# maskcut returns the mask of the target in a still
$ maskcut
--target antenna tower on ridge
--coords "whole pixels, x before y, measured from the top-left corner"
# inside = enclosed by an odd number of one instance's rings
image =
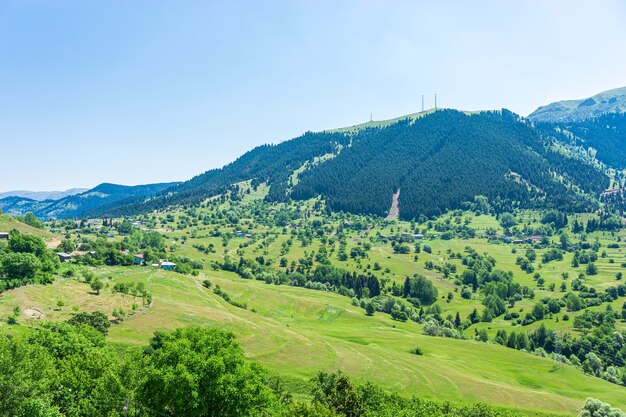
[[[435,92],[435,103],[434,108],[437,109],[437,95]]]
[[[422,93],[422,106],[421,111],[424,112],[424,96]]]

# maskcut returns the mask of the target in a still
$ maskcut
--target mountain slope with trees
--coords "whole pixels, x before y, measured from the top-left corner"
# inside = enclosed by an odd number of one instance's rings
[[[570,189],[573,183],[591,194],[599,193],[608,183],[608,179],[586,163],[552,151],[550,145],[533,129],[512,113],[505,111],[468,115],[454,110],[443,110],[411,122],[402,121],[388,127],[377,129],[368,129],[354,136],[352,145],[337,157],[302,175],[292,195],[297,198],[308,198],[318,195],[325,197],[333,210],[384,215],[390,206],[392,194],[400,188],[399,204],[401,217],[407,219],[437,215],[449,209],[459,208],[479,195],[483,195],[504,211],[512,206],[533,207],[552,207],[566,210],[583,208],[590,202]],[[555,179],[555,173],[567,179],[562,183]]]
[[[42,219],[83,217],[101,207],[109,207],[114,204],[119,204],[142,200],[172,186],[177,183],[167,183],[131,186],[103,183],[87,191],[57,200],[38,201],[33,199],[17,197],[8,197],[0,200],[0,207],[5,213],[13,215],[24,215],[30,212]]]
[[[234,184],[251,179],[253,188],[265,182],[270,186],[267,201],[282,201],[322,196],[332,210],[385,216],[390,206],[393,193],[400,189],[400,216],[405,219],[437,215],[447,210],[463,207],[480,195],[486,196],[496,209],[507,210],[513,207],[549,207],[572,211],[593,207],[593,197],[608,186],[610,180],[590,163],[554,150],[552,144],[518,116],[508,111],[468,114],[453,110],[439,110],[418,118],[405,118],[393,123],[342,131],[308,132],[298,138],[275,145],[266,145],[255,148],[224,168],[211,170],[188,181],[169,188],[153,198],[110,205],[104,210],[94,210],[90,214],[116,216],[135,214],[176,205],[197,204],[209,197],[224,193]],[[294,182],[294,171],[299,174]]]
[[[552,135],[561,142],[581,147],[588,152],[590,147],[595,150],[594,157],[612,167],[621,169],[626,167],[626,113],[608,113],[601,116],[578,121],[564,122],[548,122],[536,123],[536,127],[545,135]]]

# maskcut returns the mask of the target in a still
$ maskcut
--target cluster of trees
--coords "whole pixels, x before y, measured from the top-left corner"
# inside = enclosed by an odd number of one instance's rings
[[[46,244],[43,239],[37,236],[23,234],[16,230],[12,230],[7,245],[0,244],[0,292],[23,285],[35,283],[51,283],[53,280],[52,274],[59,268],[60,262],[56,254],[47,248]]]
[[[26,224],[39,229],[44,229],[44,225],[43,222],[38,219],[32,212],[28,212],[23,216],[17,216],[16,219]]]
[[[269,264],[265,264],[264,258],[260,257],[256,260],[240,258],[238,263],[233,262],[227,255],[222,263],[213,265],[227,271],[235,272],[243,278],[263,280],[268,283],[289,285],[337,292],[343,295],[360,298],[365,297],[374,297],[381,294],[382,286],[378,278],[373,273],[365,273],[351,272],[334,266],[327,260],[314,267],[304,259],[297,267],[291,268],[285,264],[285,270],[275,270]]]
[[[507,307],[513,307],[516,301],[521,301],[524,297],[529,298],[534,298],[534,292],[527,287],[513,281],[513,275],[511,271],[506,272],[501,270],[495,269],[496,262],[495,258],[485,255],[481,255],[472,248],[466,247],[462,262],[467,268],[460,276],[460,283],[466,286],[463,290],[461,294],[463,298],[471,298],[471,291],[475,292],[479,290],[485,308],[482,315],[481,320],[488,322],[494,318],[502,315],[507,311]],[[532,257],[532,252],[526,254]]]

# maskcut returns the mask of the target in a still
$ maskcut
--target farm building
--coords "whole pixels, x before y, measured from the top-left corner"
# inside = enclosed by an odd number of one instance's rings
[[[133,264],[136,265],[143,265],[145,261],[144,259],[144,255],[142,254],[136,254],[134,255]]]
[[[9,239],[9,233],[7,232],[0,232],[0,239]]]
[[[165,261],[160,264],[160,268],[167,270],[172,270],[175,268],[176,264],[172,262]]]
[[[61,262],[69,262],[73,259],[72,255],[64,252],[57,252],[56,254],[59,258]]]

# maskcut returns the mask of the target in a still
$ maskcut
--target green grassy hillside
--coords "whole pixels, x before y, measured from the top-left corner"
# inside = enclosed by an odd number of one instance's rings
[[[367,317],[360,308],[352,306],[349,299],[332,293],[282,286],[268,285],[259,281],[243,280],[228,272],[213,272],[206,274],[213,284],[218,285],[235,300],[248,303],[248,310],[234,307],[200,284],[206,276],[191,277],[171,272],[136,267],[132,268],[104,268],[96,271],[110,285],[116,282],[145,282],[154,296],[154,305],[111,328],[109,340],[122,344],[143,345],[155,331],[191,325],[208,325],[230,330],[237,335],[248,356],[261,362],[274,372],[286,378],[292,389],[306,394],[305,382],[321,369],[331,370],[340,368],[361,381],[372,381],[404,395],[418,395],[434,399],[461,402],[481,401],[504,406],[574,414],[586,397],[591,396],[609,401],[615,406],[626,406],[625,388],[585,375],[571,367],[495,345],[423,336],[418,324],[394,322],[385,313]],[[124,309],[129,312],[133,296],[112,295],[105,289],[100,297],[89,293],[88,285],[72,281],[62,281],[50,286],[29,286],[10,291],[0,298],[0,312],[6,317],[17,304],[26,312],[21,320],[24,324],[33,325],[38,321],[25,315],[35,310],[43,313],[41,319],[57,320],[69,318],[74,312],[71,307],[79,306],[81,311]],[[425,354],[419,357],[409,352],[416,347],[421,347]],[[60,308],[55,304],[61,299],[66,307]]]
[[[331,265],[353,273],[374,272],[384,287],[384,295],[406,305],[409,301],[391,290],[402,286],[406,276],[421,274],[435,285],[442,321],[459,313],[463,321],[475,310],[484,311],[482,288],[463,298],[460,278],[468,268],[459,254],[467,254],[469,247],[480,255],[493,257],[496,268],[511,272],[512,281],[532,289],[534,297],[522,297],[506,308],[523,316],[543,300],[560,299],[567,293],[559,289],[564,282],[568,293],[573,291],[573,281],[586,271],[586,265],[572,266],[574,250],[564,251],[562,260],[541,262],[542,256],[560,245],[560,233],[568,233],[572,248],[592,243],[598,246],[597,273],[580,279],[599,294],[617,285],[616,274],[626,269],[625,230],[573,233],[573,224],[597,219],[595,214],[571,216],[562,232],[550,231],[541,244],[511,244],[503,241],[505,230],[496,217],[474,211],[456,211],[423,223],[339,214],[326,215],[318,200],[277,204],[263,202],[268,187],[255,188],[245,181],[227,195],[206,201],[199,207],[141,216],[126,222],[131,234],[95,238],[88,229],[70,232],[71,239],[87,248],[97,240],[118,255],[124,247],[135,253],[147,253],[152,259],[167,258],[181,264],[199,263],[194,273],[180,274],[151,267],[63,265],[52,285],[27,285],[0,294],[0,317],[7,318],[19,307],[18,327],[0,323],[4,332],[21,333],[45,320],[62,321],[79,312],[102,311],[115,321],[114,312],[125,311],[126,318],[111,327],[108,338],[122,352],[129,346],[145,345],[155,331],[188,326],[214,326],[234,332],[248,356],[284,378],[290,391],[301,397],[309,395],[307,381],[320,370],[341,369],[360,382],[370,381],[404,396],[416,395],[441,401],[468,403],[480,401],[521,410],[528,416],[548,412],[573,416],[587,397],[595,397],[619,407],[626,408],[626,388],[586,374],[581,369],[494,343],[498,330],[530,333],[541,326],[578,339],[585,333],[573,326],[577,318],[588,311],[604,312],[608,305],[620,313],[624,296],[576,312],[565,309],[525,326],[500,314],[491,320],[469,323],[462,329],[467,340],[427,336],[419,320],[397,321],[381,310],[368,317],[356,298],[288,284],[264,283],[262,275],[248,279],[222,268],[228,258],[236,265],[244,260],[255,263],[256,273],[314,270],[321,262],[317,256],[325,252]],[[544,212],[516,210],[512,235],[546,226],[541,221]],[[148,309],[140,297],[112,292],[116,284],[144,283],[154,302]],[[533,246],[536,253],[535,274],[522,271],[516,260]],[[425,238],[407,244],[410,253],[399,253],[392,239],[419,231]],[[95,295],[83,278],[89,270],[106,284],[100,295]],[[141,234],[155,238],[159,253],[145,249]],[[615,329],[626,331],[626,320],[615,320]],[[217,285],[230,299],[230,303],[213,292]],[[478,331],[488,335],[490,343],[478,342]],[[447,276],[440,267],[454,268]],[[211,288],[204,287],[203,280],[210,280]],[[411,353],[419,347],[424,355]]]
[[[0,231],[5,232],[9,232],[13,229],[16,229],[23,233],[28,234],[39,236],[45,239],[52,239],[54,235],[45,230],[35,228],[19,221],[9,216],[4,214],[0,214]]]

